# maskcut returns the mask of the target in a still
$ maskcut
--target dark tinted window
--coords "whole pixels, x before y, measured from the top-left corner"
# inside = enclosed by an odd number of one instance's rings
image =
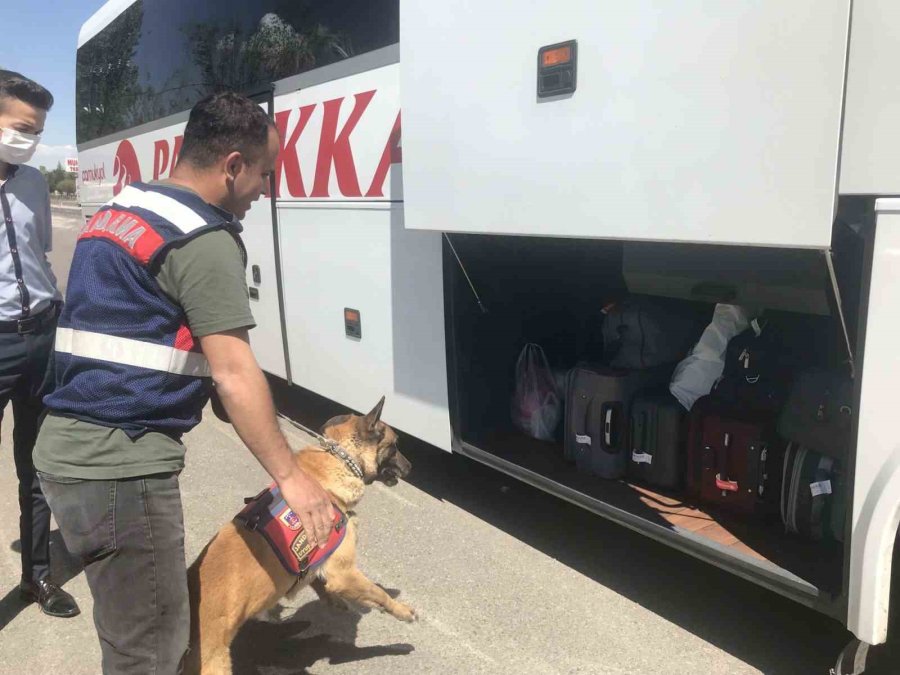
[[[399,39],[399,0],[207,0],[139,0],[77,51],[77,142],[84,142],[185,110],[208,93],[229,89],[247,91],[283,78],[396,43]]]

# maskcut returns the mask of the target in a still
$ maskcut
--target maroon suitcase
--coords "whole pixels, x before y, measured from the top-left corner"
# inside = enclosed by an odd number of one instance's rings
[[[770,512],[776,503],[778,490],[774,484],[779,473],[773,432],[774,420],[771,415],[754,413],[727,407],[707,397],[698,401],[692,409],[689,421],[688,469],[687,482],[689,493],[705,502],[720,505],[732,511],[745,514]]]

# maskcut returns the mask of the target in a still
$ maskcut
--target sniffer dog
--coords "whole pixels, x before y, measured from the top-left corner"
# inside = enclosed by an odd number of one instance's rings
[[[187,571],[191,612],[191,637],[184,673],[218,674],[231,673],[230,646],[240,627],[251,617],[274,606],[281,597],[291,597],[309,584],[324,599],[334,604],[346,606],[344,602],[387,612],[402,621],[411,622],[417,618],[412,607],[395,600],[356,567],[357,523],[352,511],[363,495],[366,486],[378,479],[391,487],[410,472],[411,464],[398,450],[398,434],[380,420],[383,399],[366,416],[346,415],[333,418],[322,427],[323,435],[345,451],[343,457],[312,445],[295,454],[295,460],[306,473],[317,479],[330,494],[336,506],[349,517],[343,541],[328,559],[305,577],[294,576],[286,570],[262,536],[232,521],[223,526]],[[347,456],[356,463],[355,469]]]

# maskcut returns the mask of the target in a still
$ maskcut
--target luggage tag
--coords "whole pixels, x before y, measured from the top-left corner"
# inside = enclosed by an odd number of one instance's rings
[[[830,480],[823,480],[825,481],[815,482],[810,484],[811,493],[813,497],[817,497],[821,495],[828,495],[832,494],[832,486]]]

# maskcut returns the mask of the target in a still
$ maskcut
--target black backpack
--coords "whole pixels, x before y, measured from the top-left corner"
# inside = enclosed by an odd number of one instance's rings
[[[783,333],[776,325],[763,319],[754,319],[752,326],[731,340],[726,351],[723,374],[711,394],[716,399],[723,403],[742,407],[755,412],[776,414],[787,398],[794,366],[790,355],[786,353],[786,346]]]

